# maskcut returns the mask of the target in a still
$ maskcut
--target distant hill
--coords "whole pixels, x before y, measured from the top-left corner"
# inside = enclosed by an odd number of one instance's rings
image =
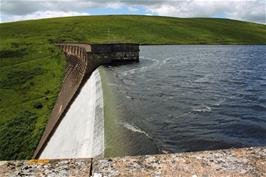
[[[152,16],[83,16],[81,17],[53,18],[49,19],[35,20],[7,23],[0,24],[0,159],[22,159],[31,157],[43,132],[50,113],[56,100],[60,87],[64,73],[65,62],[64,57],[60,51],[54,45],[55,42],[65,41],[70,42],[104,43],[125,42],[130,42],[144,44],[266,44],[266,25],[225,19],[195,18],[176,18]]]
[[[56,18],[8,23],[0,24],[0,31],[1,37],[10,38],[15,38],[19,39],[24,36],[41,39],[41,38],[45,38],[50,41],[66,40],[67,41],[79,41],[96,43],[111,42],[134,42],[144,44],[266,44],[266,25],[226,19],[204,18],[179,18],[152,16],[125,16],[121,15],[115,16],[86,16],[76,17]]]

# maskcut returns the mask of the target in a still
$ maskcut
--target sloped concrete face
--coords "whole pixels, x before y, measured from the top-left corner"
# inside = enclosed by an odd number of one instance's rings
[[[89,158],[102,155],[104,152],[104,127],[103,104],[103,98],[101,82],[99,71],[96,69],[91,75],[82,88],[79,94],[74,101],[70,107],[48,143],[45,148],[40,155],[40,159],[50,159],[83,158]]]
[[[86,55],[83,56],[83,58],[78,58],[78,57],[71,54],[66,54],[67,60],[68,60],[68,64],[62,86],[55,105],[51,114],[45,130],[43,135],[40,141],[38,146],[35,151],[33,158],[38,158],[40,154],[46,145],[56,128],[59,124],[62,118],[62,116],[68,108],[75,97],[86,75],[87,72],[88,74],[87,68],[88,60]]]

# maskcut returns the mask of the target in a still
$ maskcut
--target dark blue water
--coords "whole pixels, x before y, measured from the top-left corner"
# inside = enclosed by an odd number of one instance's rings
[[[140,62],[135,64],[119,66],[115,66],[107,68],[108,73],[113,77],[109,84],[113,89],[119,100],[117,108],[121,112],[124,127],[134,134],[141,135],[153,141],[151,146],[155,146],[162,152],[176,152],[205,150],[237,147],[266,146],[266,46],[242,46],[196,45],[194,46],[145,46],[141,47],[140,56]],[[139,136],[135,136],[142,141],[134,140],[136,142],[141,142],[138,146],[142,146],[144,140]]]

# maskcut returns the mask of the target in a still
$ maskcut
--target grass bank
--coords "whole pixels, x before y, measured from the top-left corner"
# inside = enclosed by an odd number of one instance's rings
[[[82,17],[72,17],[25,21],[0,24],[0,131],[0,159],[27,159],[31,157],[36,147],[41,136],[58,94],[64,73],[65,61],[63,55],[54,45],[55,42],[65,41],[70,42],[105,43],[122,42],[130,42],[144,44],[266,44],[266,25],[223,19],[193,18],[177,18],[145,16],[86,16]]]
[[[50,113],[53,108],[60,86],[63,77],[65,61],[61,53],[53,45],[36,43],[36,41],[27,39],[18,39],[18,41],[14,40],[7,40],[1,41],[1,47],[0,52],[1,56],[0,63],[0,159],[19,159],[30,158],[36,147],[44,129]]]

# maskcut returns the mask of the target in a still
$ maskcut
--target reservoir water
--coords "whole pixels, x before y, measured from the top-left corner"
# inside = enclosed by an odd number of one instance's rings
[[[114,149],[123,145],[128,145],[129,149],[111,154],[112,155],[126,155],[149,154],[165,152],[177,152],[206,150],[237,147],[266,146],[266,46],[252,45],[239,46],[231,45],[198,45],[180,46],[141,46],[140,51],[140,62],[128,65],[105,67],[105,72],[108,78],[107,86],[112,89],[116,99],[116,104],[112,106],[119,116],[115,126],[120,127],[123,137],[129,137],[125,140],[121,138],[111,141],[107,134],[106,146]],[[108,145],[108,141],[113,143],[112,147]]]

